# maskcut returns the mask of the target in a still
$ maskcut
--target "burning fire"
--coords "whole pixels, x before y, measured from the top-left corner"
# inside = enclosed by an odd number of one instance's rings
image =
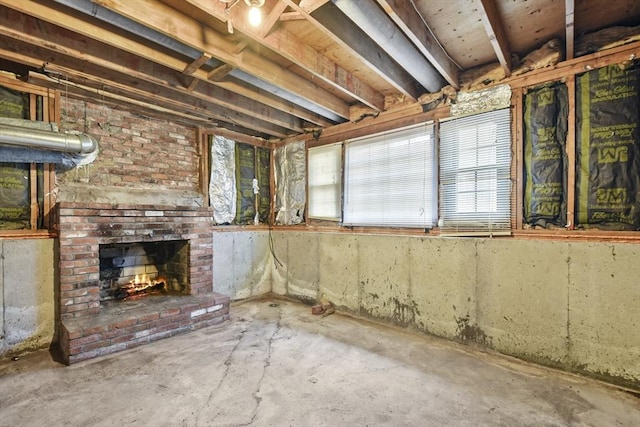
[[[125,298],[127,297],[144,294],[163,292],[165,289],[166,282],[164,278],[152,279],[146,274],[137,274],[134,279],[131,280],[127,283],[121,285],[120,289],[126,293]]]

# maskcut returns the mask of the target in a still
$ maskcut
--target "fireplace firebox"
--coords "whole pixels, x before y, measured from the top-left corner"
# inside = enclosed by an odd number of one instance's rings
[[[113,300],[117,301],[151,295],[166,294],[183,294],[187,292],[187,286],[189,278],[189,250],[188,241],[184,240],[169,241],[132,243],[116,243],[99,245],[100,273],[100,298],[102,302]]]

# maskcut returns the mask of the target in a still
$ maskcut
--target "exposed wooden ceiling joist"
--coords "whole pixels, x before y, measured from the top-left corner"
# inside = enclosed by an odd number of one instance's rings
[[[88,40],[99,40],[115,48],[182,73],[193,61],[186,62],[161,50],[157,50],[133,38],[127,36],[120,31],[116,31],[106,27],[97,25],[83,16],[61,11],[56,5],[27,2],[20,0],[0,0],[1,4],[39,19],[80,34]],[[235,105],[242,108],[242,99],[248,99],[264,105],[246,106],[254,111],[256,115],[260,113],[261,108],[269,107],[302,119],[319,126],[329,126],[333,123],[316,114],[300,108],[265,91],[240,83],[236,79],[228,78],[224,81],[218,82],[208,82],[208,72],[197,68],[191,75],[197,79],[207,83],[200,86],[198,90],[205,90],[210,93],[221,102],[229,102],[228,106]],[[157,76],[157,69],[152,73],[140,73],[146,78],[153,78]],[[194,89],[191,81],[183,85],[188,90]],[[78,49],[90,56],[85,47],[79,46]],[[110,60],[111,66],[118,66],[118,61]],[[216,94],[217,89],[208,83],[212,83],[223,91]],[[168,80],[170,76],[159,77]],[[81,39],[77,42],[83,43]]]
[[[565,16],[566,38],[566,60],[573,59],[574,55],[574,30],[575,8],[574,0],[565,0]]]
[[[228,53],[235,47],[233,43],[210,28],[164,4],[157,0],[147,0],[144,4],[123,0],[92,0],[97,4],[196,49],[210,54],[221,61],[229,64],[251,75],[291,93],[304,97],[307,101],[323,108],[345,119],[349,118],[349,109],[347,103],[300,76],[287,70],[281,66],[247,49],[237,55]]]
[[[415,100],[420,96],[422,91],[416,84],[413,78],[401,67],[380,49],[362,30],[353,26],[347,18],[334,6],[329,2],[318,8],[311,14],[302,9],[292,0],[283,0],[294,10],[300,13],[309,22],[335,42],[348,49],[350,53],[357,57],[375,71],[378,75],[405,95]]]
[[[331,0],[299,0],[299,2],[298,6],[307,13],[309,14],[325,4]]]
[[[423,19],[415,8],[412,3],[404,0],[377,0],[390,17],[421,52],[434,66],[452,87],[459,89],[458,76],[459,69],[449,57],[440,44],[427,27]]]
[[[178,0],[178,2],[188,3],[224,22],[228,19],[232,19],[234,28],[260,44],[271,49],[309,72],[314,76],[321,79],[336,89],[374,109],[381,111],[384,107],[384,96],[375,90],[333,61],[316,51],[310,46],[303,43],[288,31],[275,27],[269,34],[263,35],[261,30],[253,28],[244,18],[244,10],[232,9],[230,13],[225,12],[224,2],[205,0]],[[277,4],[279,10],[287,7],[286,3],[281,2]],[[174,4],[176,0],[163,0],[169,4]]]
[[[640,3],[636,0],[563,0],[535,0],[504,2],[485,0],[454,0],[434,2],[430,0],[265,0],[262,10],[263,24],[255,29],[247,24],[247,4],[241,0],[0,0],[0,68],[26,75],[35,70],[57,70],[69,74],[58,81],[39,77],[48,88],[65,83],[74,86],[75,96],[90,100],[92,95],[132,111],[151,111],[169,117],[174,109],[177,122],[191,122],[198,127],[217,124],[229,130],[275,143],[290,140],[322,127],[325,136],[335,127],[347,129],[352,121],[372,130],[379,129],[382,116],[396,123],[405,123],[404,115],[413,108],[421,110],[425,92],[436,92],[448,83],[456,88],[459,70],[466,78],[491,67],[499,80],[512,72],[511,52],[526,61],[551,40],[562,37],[567,59],[553,69],[593,52],[639,39]],[[537,81],[550,75],[548,69],[529,72],[524,63],[517,71],[523,75],[502,80],[514,84]],[[557,59],[559,51],[553,46],[550,54]],[[229,34],[227,21],[236,29]]]
[[[511,53],[499,13],[496,4],[494,0],[481,0],[482,12],[482,21],[488,36],[499,62],[504,70],[505,76],[510,76],[512,67]]]
[[[40,53],[40,66],[44,62],[67,63],[70,68],[74,61],[79,69],[91,64],[108,72],[117,73],[135,79],[130,83],[140,88],[147,83],[151,85],[148,90],[155,93],[170,92],[174,96],[194,96],[193,103],[200,101],[209,103],[212,111],[228,116],[232,116],[239,112],[238,120],[247,128],[257,120],[275,125],[278,134],[283,134],[281,127],[297,132],[302,132],[303,122],[292,116],[270,108],[249,98],[241,97],[221,88],[210,85],[202,85],[198,91],[189,91],[182,86],[178,74],[166,68],[123,51],[111,50],[101,43],[90,39],[80,40],[69,31],[5,9],[0,9],[0,31],[3,35],[29,44],[21,47],[21,51],[29,49],[29,45],[46,49],[50,53]],[[51,44],[50,39],[56,39],[57,43]],[[268,127],[260,126],[264,132]]]
[[[64,94],[68,92],[70,88],[76,88],[75,94],[88,92],[96,95],[94,102],[99,103],[103,97],[121,100],[133,105],[154,105],[159,106],[153,110],[166,112],[172,109],[185,115],[191,115],[204,123],[218,124],[219,122],[236,125],[244,129],[254,129],[256,134],[269,135],[275,135],[280,138],[287,137],[286,129],[269,122],[256,120],[250,116],[233,111],[217,108],[209,102],[188,96],[183,93],[158,91],[155,85],[142,81],[136,80],[134,76],[118,72],[108,71],[87,63],[83,64],[83,71],[73,66],[77,60],[71,57],[64,61],[59,61],[55,64],[47,64],[43,67],[41,61],[46,55],[43,50],[31,45],[22,44],[18,43],[20,55],[0,48],[0,56],[13,60],[19,60],[35,68],[39,68],[41,76],[31,77],[38,79],[48,87],[53,87],[60,90]],[[7,41],[3,34],[0,41]],[[51,79],[44,79],[42,76],[51,76]]]

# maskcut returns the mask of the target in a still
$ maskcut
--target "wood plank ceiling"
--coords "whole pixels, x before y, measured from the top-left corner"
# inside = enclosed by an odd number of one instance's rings
[[[424,94],[438,92],[448,85],[459,90],[463,73],[487,64],[495,64],[508,76],[515,70],[515,61],[553,39],[559,39],[567,60],[576,56],[576,39],[584,34],[612,26],[640,26],[640,3],[636,0],[397,0],[0,0],[0,67],[36,83],[61,89],[64,94],[123,106],[144,113],[168,116],[177,121],[210,128],[219,127],[251,137],[278,141],[394,109],[399,105],[418,102]],[[246,19],[251,2],[261,5],[262,23],[254,28]]]

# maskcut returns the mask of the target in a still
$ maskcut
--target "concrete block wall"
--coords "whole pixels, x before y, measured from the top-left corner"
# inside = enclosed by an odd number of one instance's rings
[[[55,312],[54,245],[52,239],[23,240],[0,239],[0,357],[48,347],[55,340]]]
[[[467,239],[309,232],[279,231],[273,233],[274,252],[283,265],[272,267],[272,289],[275,293],[304,300],[329,299],[342,311],[411,328],[448,339],[491,348],[508,355],[640,389],[640,284],[639,245],[628,243],[599,243],[512,239]]]

